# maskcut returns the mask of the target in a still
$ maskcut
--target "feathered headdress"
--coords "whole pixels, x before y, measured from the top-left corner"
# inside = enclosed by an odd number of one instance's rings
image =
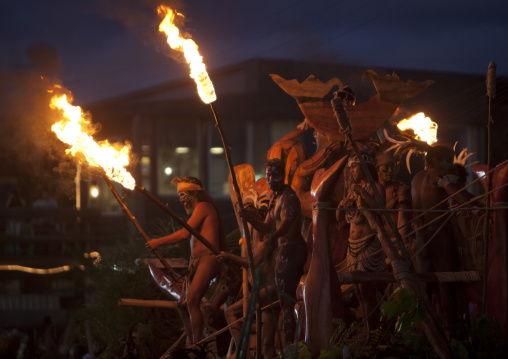
[[[476,153],[468,153],[468,151],[467,147],[464,147],[457,157],[457,155],[454,156],[454,164],[459,164],[465,167],[469,167],[478,163],[480,161],[476,161],[471,163],[467,165],[465,164],[467,160],[468,159]],[[456,141],[453,147],[454,152],[457,145]]]
[[[244,193],[243,197],[243,201],[245,206],[251,206],[257,209],[262,209],[266,210],[268,207],[270,198],[269,197],[269,191],[265,191],[256,189],[255,188],[251,188]]]
[[[430,145],[426,142],[415,139],[404,133],[398,133],[406,140],[398,140],[390,137],[384,128],[384,137],[393,145],[385,151],[394,151],[394,157],[395,161],[400,161],[405,153],[406,155],[406,167],[411,175],[410,162],[411,156],[415,154],[426,155],[433,147],[440,146],[450,148],[454,154],[454,163],[459,164],[463,166],[468,167],[478,162],[475,162],[465,166],[465,162],[475,153],[468,153],[468,148],[463,148],[459,155],[455,155],[456,142],[452,149],[450,145],[446,145],[439,141],[432,145]]]
[[[411,156],[414,154],[419,154],[424,155],[430,150],[431,146],[426,142],[414,139],[407,135],[403,133],[398,134],[406,140],[398,140],[390,137],[387,132],[384,128],[384,135],[387,141],[392,144],[386,151],[387,152],[393,151],[393,155],[395,162],[400,163],[403,157],[407,152],[406,159],[406,167],[411,175],[410,162]]]

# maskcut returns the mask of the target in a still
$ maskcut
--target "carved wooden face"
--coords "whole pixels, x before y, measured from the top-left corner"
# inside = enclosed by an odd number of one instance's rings
[[[377,167],[377,171],[380,183],[384,183],[389,182],[393,179],[394,171],[394,164],[395,163],[391,162],[390,163],[386,163],[381,165]]]
[[[352,180],[356,183],[360,183],[362,179],[363,180],[366,179],[366,176],[363,171],[359,163],[352,163],[350,166],[350,171],[352,178]]]

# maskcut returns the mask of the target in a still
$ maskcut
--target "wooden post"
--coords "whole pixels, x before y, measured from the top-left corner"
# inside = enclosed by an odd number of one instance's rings
[[[163,300],[143,300],[139,299],[121,298],[118,303],[119,306],[134,306],[138,307],[159,308],[173,309],[177,310],[178,306],[177,302],[173,301]]]
[[[488,67],[487,80],[488,111],[487,132],[487,165],[486,184],[488,194],[491,190],[492,183],[491,180],[491,137],[492,109],[492,101],[495,96],[496,88],[496,66],[495,62],[491,62]],[[483,263],[484,275],[482,299],[482,306],[481,310],[482,314],[485,314],[486,308],[487,283],[488,271],[488,252],[490,243],[491,231],[491,218],[490,214],[491,197],[488,195],[485,202],[486,212],[486,218],[484,228],[484,252]]]
[[[122,208],[124,212],[135,226],[146,242],[150,241],[150,237],[147,235],[139,224],[137,220],[131,213],[121,198],[116,190],[113,186],[110,180],[104,172],[103,177],[110,189],[113,194]],[[157,257],[163,265],[169,272],[169,273],[178,283],[182,283],[182,279],[156,249],[152,250],[152,251]]]
[[[247,269],[243,267],[242,270],[242,275],[243,283],[242,281],[243,301],[243,313],[244,317],[247,314],[248,300],[249,285],[248,280],[248,269]],[[240,240],[241,249],[242,257],[247,257],[247,250],[246,241],[244,237],[243,236]]]
[[[217,128],[221,138],[225,152],[226,159],[230,172],[233,186],[237,197],[237,201],[240,209],[243,209],[243,201],[236,177],[233,164],[231,158],[230,149],[228,145],[216,112],[212,103],[209,104],[213,113]],[[253,280],[252,300],[257,301],[258,289],[257,291],[255,280],[255,271],[251,239],[249,231],[245,230],[245,235],[249,266]],[[258,350],[262,347],[261,338],[261,308],[256,305],[256,325],[257,343],[256,358],[261,359],[261,350]],[[242,337],[240,341],[241,345],[239,345],[240,352],[238,354],[240,359],[246,358],[248,349],[244,351],[245,341],[248,343],[249,339]],[[243,227],[248,228],[246,219],[242,217]],[[250,326],[250,320],[245,320],[244,325]]]

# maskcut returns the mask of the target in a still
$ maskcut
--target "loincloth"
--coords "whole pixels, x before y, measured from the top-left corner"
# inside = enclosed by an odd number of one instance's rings
[[[210,254],[205,254],[198,257],[192,258],[190,259],[188,267],[188,270],[183,279],[183,291],[186,292],[190,285],[196,273],[200,263],[201,259],[201,258],[215,255],[212,253],[208,253]]]
[[[386,256],[382,248],[381,243],[376,233],[373,233],[361,238],[353,240],[349,237],[348,242],[347,263],[349,272],[357,270],[368,272],[377,272],[382,271],[385,263]]]

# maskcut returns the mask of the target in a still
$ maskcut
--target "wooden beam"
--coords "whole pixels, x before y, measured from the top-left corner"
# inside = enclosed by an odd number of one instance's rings
[[[130,306],[143,307],[158,308],[177,309],[177,302],[161,300],[145,300],[135,299],[121,298],[118,303],[119,306]]]

